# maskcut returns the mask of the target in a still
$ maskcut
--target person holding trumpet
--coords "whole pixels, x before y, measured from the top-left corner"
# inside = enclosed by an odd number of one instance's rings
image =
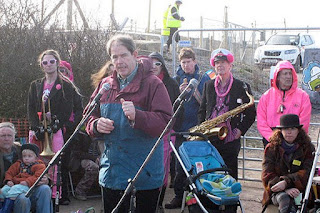
[[[30,125],[29,138],[29,142],[37,144],[42,149],[40,155],[46,164],[56,152],[61,149],[64,143],[64,135],[68,130],[73,128],[72,124],[69,120],[74,106],[74,98],[77,94],[78,90],[70,80],[58,71],[59,65],[61,60],[58,52],[54,50],[46,50],[40,54],[38,59],[40,68],[44,73],[44,77],[31,82],[28,95],[28,105],[27,103],[28,118]],[[57,175],[57,166],[55,166],[54,173],[49,171],[49,175],[51,172],[51,178],[54,182],[52,197],[55,198],[58,193],[56,193],[56,185],[62,183],[56,183]]]

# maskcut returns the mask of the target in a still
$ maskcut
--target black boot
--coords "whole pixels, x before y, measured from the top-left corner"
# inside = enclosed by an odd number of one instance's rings
[[[12,200],[8,198],[7,197],[4,201],[3,205],[0,211],[0,213],[11,213],[13,209],[14,205],[14,200]]]

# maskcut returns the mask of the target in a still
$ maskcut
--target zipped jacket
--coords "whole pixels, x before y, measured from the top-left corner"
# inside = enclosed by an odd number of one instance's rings
[[[303,126],[304,130],[308,133],[311,115],[311,106],[310,99],[307,93],[298,87],[298,80],[297,75],[293,67],[290,62],[286,61],[278,64],[275,70],[274,77],[274,81],[276,81],[277,77],[282,69],[292,69],[293,82],[291,88],[287,91],[283,91],[279,89],[276,83],[273,84],[273,87],[266,91],[261,97],[258,104],[257,111],[257,127],[262,137],[269,141],[269,139],[272,134],[272,128],[277,126],[280,122],[280,117],[284,114],[295,114],[299,116],[300,122]],[[282,110],[279,108],[283,105]]]
[[[197,125],[198,124],[198,120],[197,115],[199,108],[200,105],[193,95],[188,102],[184,102],[183,106],[184,108],[183,122],[181,128],[178,130],[181,132],[187,131],[192,127]],[[205,82],[209,81],[210,77],[205,73],[200,73],[198,65],[195,65],[195,72],[192,74],[185,73],[182,68],[180,64],[177,70],[177,75],[175,78],[179,85],[181,85],[186,77],[188,83],[193,78],[197,79],[199,82],[197,89],[201,96],[203,91]]]
[[[150,71],[152,64],[151,59],[142,59],[138,64],[138,70],[132,81],[124,88],[120,90],[119,84],[116,71],[110,76],[104,79],[92,95],[91,99],[92,101],[104,83],[110,84],[111,88],[103,94],[97,107],[91,115],[87,124],[87,131],[91,137],[103,137],[105,144],[105,149],[100,162],[99,183],[104,187],[116,190],[124,190],[128,184],[128,179],[134,177],[149,153],[171,117],[173,112],[170,99],[167,91],[161,80]],[[163,163],[163,141],[158,146],[139,176],[135,185],[137,190],[145,190],[156,189],[162,185],[164,172]],[[109,118],[114,121],[114,130],[109,134],[102,134],[98,133],[95,126],[97,121],[101,117]],[[124,114],[120,100],[121,98],[132,101],[136,109],[136,114],[134,124],[130,122]]]
[[[39,160],[28,169],[23,168],[21,167],[22,161],[18,160],[14,163],[13,163],[7,171],[5,175],[5,183],[11,180],[14,184],[18,184],[23,181],[26,181],[29,187],[33,185],[43,172],[45,170],[46,166],[43,161]]]

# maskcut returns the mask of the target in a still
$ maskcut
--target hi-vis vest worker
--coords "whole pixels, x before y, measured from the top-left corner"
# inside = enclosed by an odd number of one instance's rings
[[[179,19],[177,19],[173,16],[177,15],[180,19],[179,10],[179,6],[178,8],[177,3],[176,3],[170,7],[168,14],[167,23],[167,27],[170,28],[180,28],[181,26],[181,20]],[[172,14],[171,11],[173,7],[176,9],[176,12]]]
[[[161,35],[165,36],[169,36],[170,34],[170,30],[167,26],[167,22],[168,14],[171,8],[171,5],[169,5],[167,9],[165,11],[163,15],[163,26],[161,30]]]

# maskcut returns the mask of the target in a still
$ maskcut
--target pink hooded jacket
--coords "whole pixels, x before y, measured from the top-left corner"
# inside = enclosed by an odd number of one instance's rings
[[[257,127],[262,137],[269,141],[269,139],[272,134],[272,127],[276,127],[280,122],[280,117],[284,114],[294,114],[298,115],[300,119],[300,123],[303,124],[303,128],[307,133],[309,127],[311,115],[311,105],[309,96],[306,92],[297,87],[298,83],[297,75],[292,64],[288,61],[282,61],[277,64],[275,69],[274,78],[275,82],[279,73],[283,69],[292,69],[293,83],[291,87],[288,91],[281,91],[274,82],[273,86],[262,95],[259,101],[257,109]],[[284,106],[281,114],[280,107],[281,103]]]

